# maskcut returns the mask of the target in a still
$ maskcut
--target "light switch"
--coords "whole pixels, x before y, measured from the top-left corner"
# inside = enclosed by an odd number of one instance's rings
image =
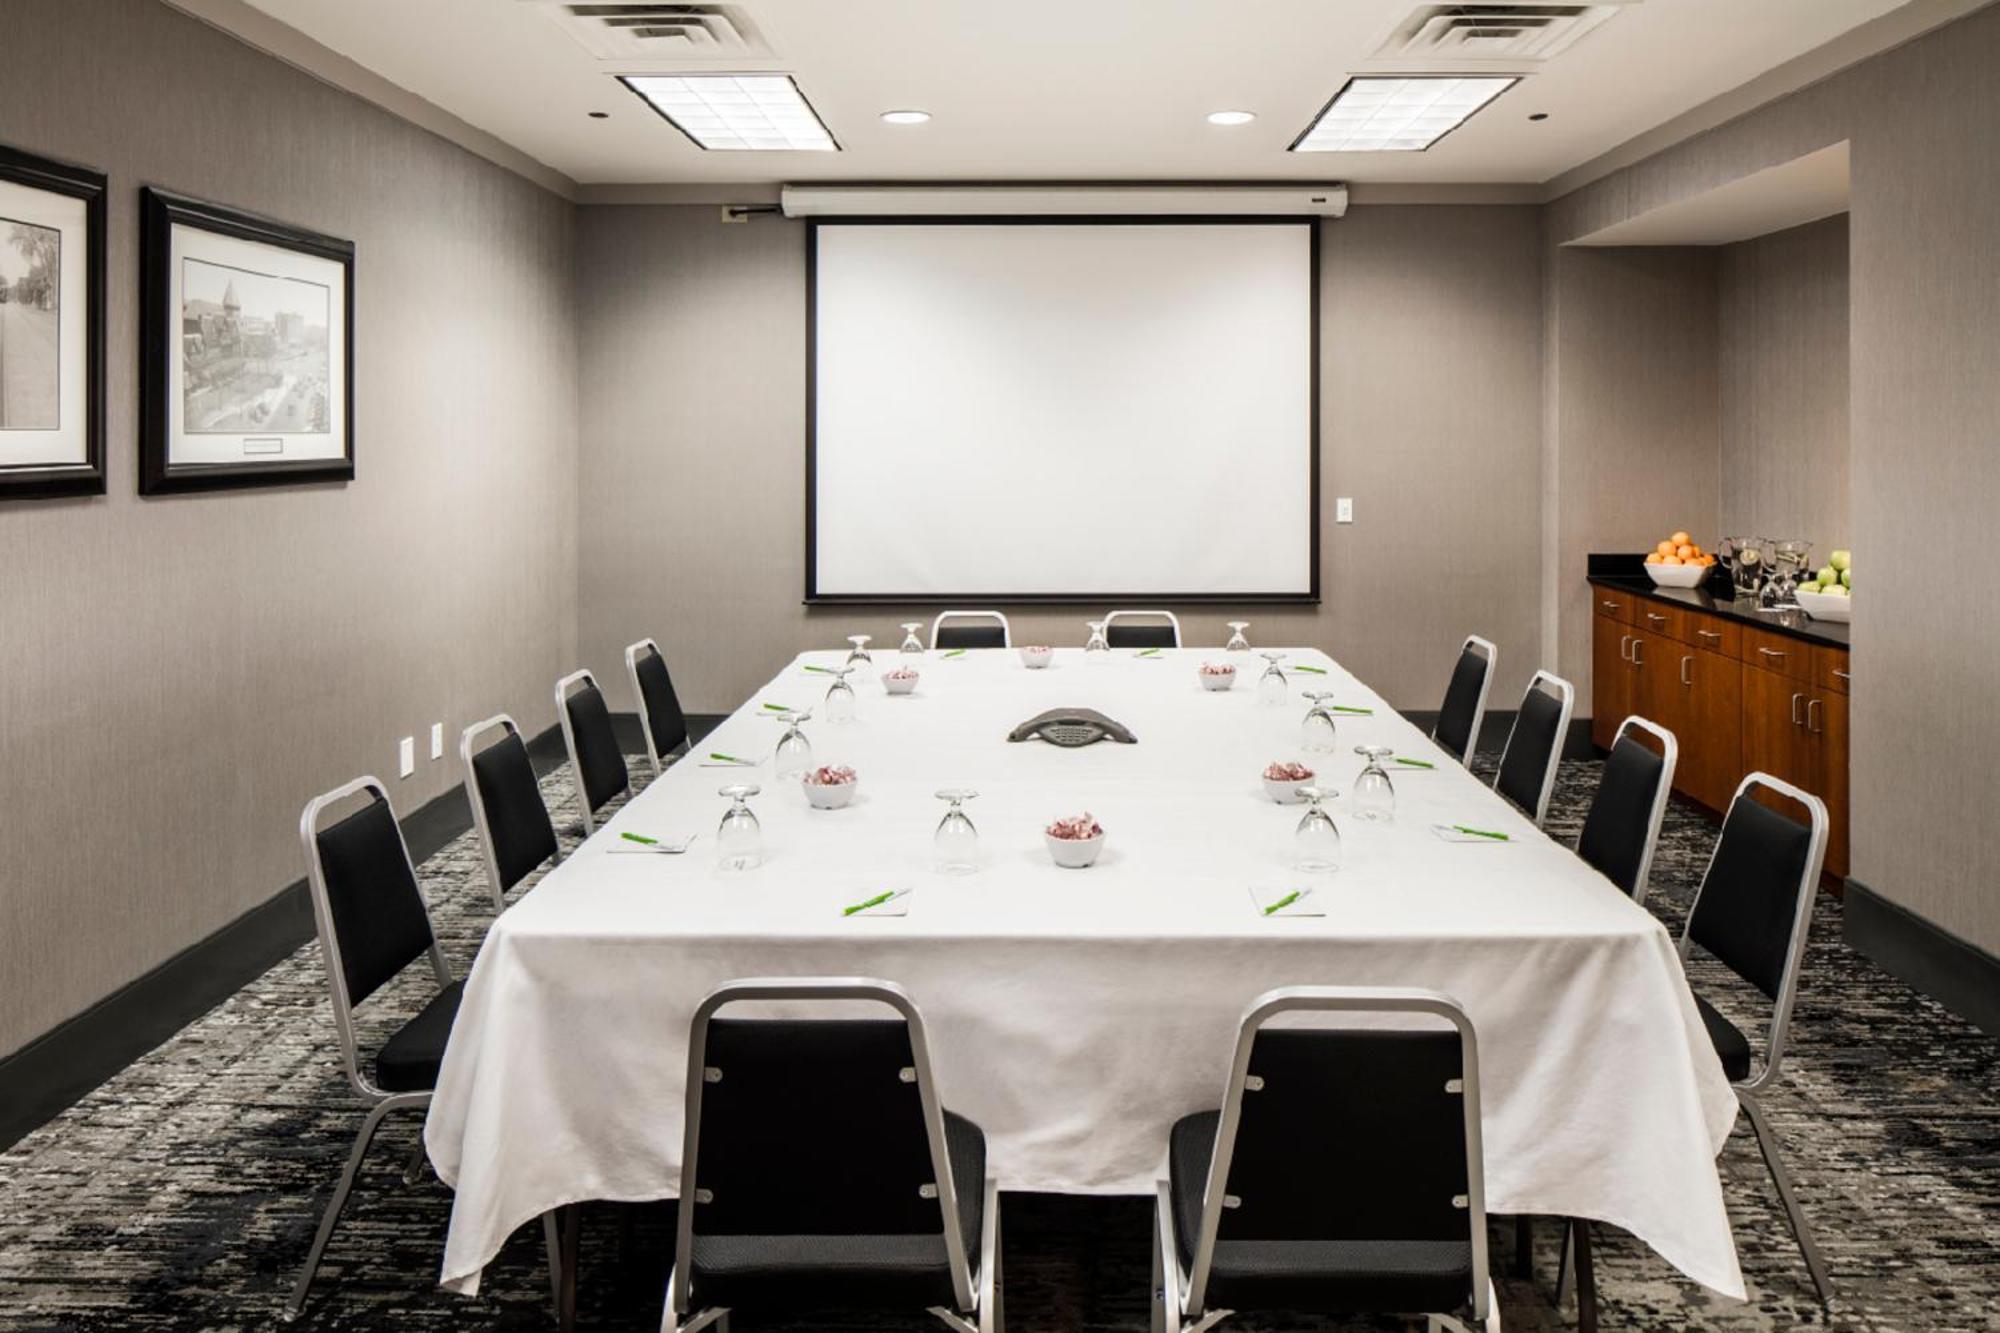
[[[1351,497],[1339,497],[1336,501],[1336,522],[1344,524],[1353,522],[1353,502]]]
[[[432,725],[430,736],[430,760],[435,761],[441,759],[444,753],[444,740],[442,722],[437,722]]]
[[[399,777],[406,778],[413,774],[415,768],[414,749],[414,737],[403,737],[399,744]]]

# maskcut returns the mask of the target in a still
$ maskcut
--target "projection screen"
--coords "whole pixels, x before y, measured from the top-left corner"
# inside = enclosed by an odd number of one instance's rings
[[[809,225],[807,599],[815,601],[1317,600],[1316,221],[1286,219],[1078,221],[828,220]]]

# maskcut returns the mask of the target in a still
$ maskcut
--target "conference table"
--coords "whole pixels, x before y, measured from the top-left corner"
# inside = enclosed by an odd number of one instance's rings
[[[855,675],[858,711],[848,723],[806,722],[816,762],[854,767],[858,793],[845,810],[811,809],[797,779],[777,780],[771,757],[783,727],[767,704],[816,709],[843,652],[803,653],[496,920],[470,973],[425,1131],[432,1163],[456,1192],[440,1280],[467,1295],[512,1231],[563,1204],[671,1198],[678,1191],[687,1025],[700,1000],[721,983],[750,976],[867,976],[900,983],[922,1011],[944,1103],[982,1126],[1001,1190],[1148,1195],[1162,1170],[1169,1127],[1183,1114],[1217,1107],[1239,1020],[1255,996],[1284,984],[1423,986],[1456,998],[1477,1028],[1488,1211],[1601,1219],[1635,1234],[1690,1278],[1732,1298],[1745,1295],[1715,1162],[1737,1110],[1667,933],[1655,919],[1466,771],[1373,691],[1317,649],[1287,648],[1287,703],[1258,702],[1259,655],[1206,650],[1056,652],[1048,669],[1029,670],[1011,649],[878,658]],[[1344,840],[1341,869],[1307,876],[1291,866],[1300,807],[1276,804],[1262,788],[1262,769],[1277,759],[1304,761],[1342,795],[1328,802]],[[1012,727],[1048,708],[1093,707],[1129,727],[1138,741],[1075,748],[1006,740]],[[724,784],[755,782],[765,858],[755,870],[721,870],[715,853]],[[1394,819],[1364,823],[1345,809],[1365,743],[1437,765],[1395,772]],[[980,866],[964,876],[934,870],[932,840],[946,787],[972,787]],[[1106,830],[1102,857],[1089,869],[1058,869],[1043,842],[1048,822],[1088,810]],[[1303,690],[1330,691],[1341,712],[1335,752],[1302,753]],[[1308,883],[1319,915],[1264,915],[1257,906]],[[889,697],[875,674],[908,662],[921,672],[914,694]],[[905,887],[901,915],[843,914],[845,906]],[[1204,691],[1198,666],[1228,660],[1239,668],[1233,690]],[[654,854],[620,834],[696,838],[684,855]],[[1439,823],[1506,832],[1508,840],[1446,840]],[[755,768],[709,767],[711,753],[758,760]]]

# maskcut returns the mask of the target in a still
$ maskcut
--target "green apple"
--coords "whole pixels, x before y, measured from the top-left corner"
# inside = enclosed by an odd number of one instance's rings
[[[1836,595],[1842,596],[1846,596],[1850,594],[1850,589],[1846,586],[1837,583],[1831,585],[1824,589],[1825,592]]]
[[[1798,592],[1816,593],[1822,590],[1820,582],[1814,581],[1807,581],[1798,585],[1797,590]]]
[[[1844,591],[1851,588],[1851,569],[1843,569],[1840,574],[1840,584]]]
[[[1837,571],[1847,571],[1851,564],[1851,552],[1847,550],[1833,550],[1829,556],[1829,564]]]
[[[1830,584],[1838,580],[1838,571],[1830,565],[1820,569],[1815,576],[1816,581],[1822,584]]]

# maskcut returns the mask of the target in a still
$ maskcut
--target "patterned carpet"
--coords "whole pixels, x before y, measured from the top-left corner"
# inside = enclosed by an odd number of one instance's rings
[[[308,946],[0,1158],[0,1330],[246,1329],[272,1327],[359,1119],[336,1066],[317,947]],[[1751,1302],[1727,1303],[1692,1286],[1630,1238],[1603,1228],[1597,1251],[1605,1328],[1741,1331],[1817,1327],[1893,1331],[2000,1329],[2000,1045],[1890,978],[1841,944],[1838,904],[1821,900],[1786,1077],[1768,1101],[1840,1292],[1831,1315],[1817,1304],[1746,1126],[1721,1158]],[[414,1117],[386,1126],[297,1328],[451,1330],[553,1327],[538,1228],[525,1229],[495,1263],[479,1300],[450,1296],[433,1285],[450,1198],[433,1176],[405,1188],[399,1173],[418,1130]],[[1004,1270],[1008,1319],[1014,1330],[1145,1330],[1150,1215],[1145,1201],[1007,1196]],[[656,1328],[672,1205],[586,1209],[580,1297],[585,1328]],[[421,868],[456,972],[468,967],[489,916],[474,846],[462,837]],[[1676,929],[1714,838],[1700,812],[1676,806],[1663,836],[1650,904]],[[1567,1327],[1550,1303],[1558,1228],[1540,1225],[1534,1282],[1510,1279],[1512,1226],[1495,1221],[1495,1260],[1507,1328],[1523,1331]],[[1595,763],[1565,764],[1550,822],[1556,837],[1571,838],[1596,779]],[[381,1019],[413,1010],[421,979],[369,1006]],[[1245,1317],[1224,1324],[1251,1333],[1325,1325]],[[544,784],[560,823],[576,816],[566,780]],[[925,1319],[894,1325],[876,1320],[813,1321],[812,1328],[936,1327]],[[1748,1020],[1759,1010],[1723,989],[1710,991],[1718,1006]]]

